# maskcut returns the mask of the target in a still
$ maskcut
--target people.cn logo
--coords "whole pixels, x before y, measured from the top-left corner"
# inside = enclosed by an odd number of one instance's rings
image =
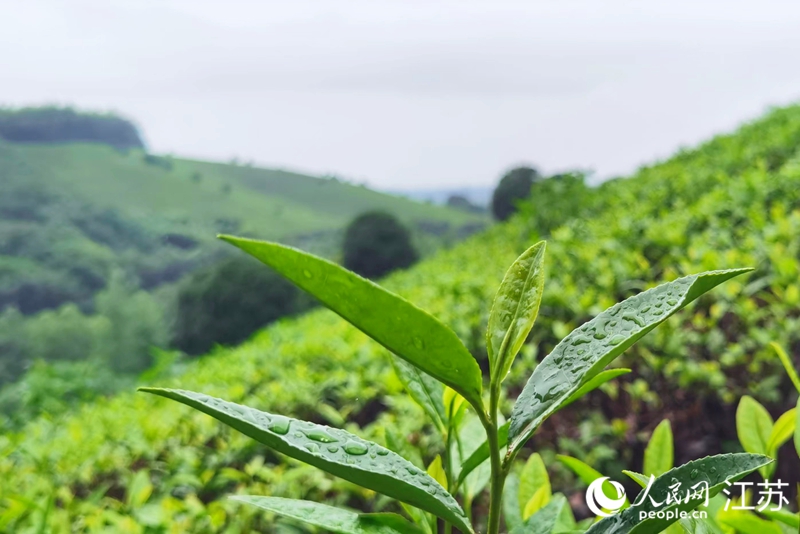
[[[593,481],[589,486],[586,493],[586,503],[590,510],[596,515],[600,517],[609,517],[615,514],[624,506],[626,499],[625,491],[622,485],[616,481],[612,481],[607,477],[602,477]],[[616,499],[609,498],[603,491],[603,486],[606,481],[616,490],[617,495]]]

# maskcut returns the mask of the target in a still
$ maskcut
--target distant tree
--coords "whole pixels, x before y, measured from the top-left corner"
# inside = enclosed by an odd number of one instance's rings
[[[260,328],[279,318],[299,312],[309,307],[312,302],[291,284],[257,261],[247,257],[236,256],[195,272],[180,284],[177,297],[177,315],[173,339],[174,346],[189,354],[196,355],[205,353],[216,344],[230,345],[240,343]]]
[[[16,109],[0,109],[0,137],[12,142],[29,143],[90,142],[107,144],[119,149],[136,148],[143,148],[144,144],[137,128],[133,123],[116,115],[80,112],[68,107],[35,107]]]
[[[98,294],[96,300],[96,312],[103,317],[104,331],[98,344],[98,352],[105,359],[112,370],[119,373],[138,373],[150,367],[153,362],[152,347],[164,347],[168,340],[168,328],[164,317],[163,306],[150,294],[137,288],[119,271],[112,274],[107,288]]]
[[[527,198],[530,194],[531,188],[534,182],[539,180],[540,176],[536,169],[522,166],[510,170],[503,176],[493,194],[492,201],[492,210],[494,217],[498,220],[503,221],[509,218],[517,209],[516,205],[519,201]]]
[[[409,231],[396,218],[389,214],[380,212],[368,212],[357,217],[347,228],[344,240],[344,266],[349,269],[368,278],[379,278],[394,270],[408,267],[417,261],[419,255],[412,245]]]

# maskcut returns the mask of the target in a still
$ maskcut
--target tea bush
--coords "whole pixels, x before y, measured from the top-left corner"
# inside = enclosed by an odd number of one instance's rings
[[[734,405],[745,393],[781,413],[793,406],[792,386],[768,345],[773,340],[797,357],[800,292],[800,107],[789,107],[664,162],[642,169],[632,178],[614,180],[593,190],[592,214],[586,218],[569,218],[548,233],[548,279],[536,326],[505,383],[515,397],[534,365],[566,335],[610,306],[659,282],[706,270],[745,265],[757,268],[747,279],[729,281],[662,325],[619,358],[619,365],[634,370],[547,421],[531,442],[543,458],[552,460],[554,451],[570,454],[611,475],[642,460],[632,453],[643,429],[655,427],[665,410],[682,420],[674,425],[677,464],[686,459],[681,447],[702,430],[709,453],[722,450],[723,440],[735,438]],[[126,394],[88,406],[60,419],[38,418],[21,431],[0,436],[0,531],[33,532],[43,523],[53,532],[230,532],[269,531],[272,521],[223,497],[235,493],[305,499],[373,511],[401,511],[375,494],[268,451],[203,415],[146,395]],[[250,342],[193,363],[179,379],[165,379],[159,386],[186,388],[272,412],[336,426],[402,453],[421,469],[435,460],[436,436],[420,409],[404,395],[384,350],[328,311],[321,310],[266,328]],[[491,299],[506,268],[541,233],[522,214],[385,281],[384,286],[427,310],[451,327],[486,369],[485,331]],[[570,473],[547,460],[548,473],[569,493]],[[680,407],[715,407],[714,417],[681,416]],[[477,499],[475,512],[485,511],[485,503]],[[510,405],[501,401],[502,413],[510,413]]]

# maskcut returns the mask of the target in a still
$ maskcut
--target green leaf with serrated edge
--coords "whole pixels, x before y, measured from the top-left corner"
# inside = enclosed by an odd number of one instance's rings
[[[564,402],[559,408],[559,410],[568,406],[587,394],[613,379],[631,372],[631,369],[621,368],[616,369],[610,369],[602,371],[582,386],[566,400]]]
[[[421,534],[423,531],[399,515],[387,513],[375,514],[366,514],[354,512],[315,502],[275,497],[255,496],[237,496],[229,497],[235,501],[251,505],[282,516],[293,519],[339,534]]]
[[[539,510],[518,526],[509,532],[511,534],[551,534],[562,512],[563,507],[568,505],[566,499],[563,495],[557,494],[552,498],[548,504]]]
[[[519,494],[519,479],[516,474],[510,473],[507,478],[503,491],[502,501],[503,517],[508,531],[512,531],[518,526],[522,524],[522,511],[518,496]]]
[[[795,530],[800,529],[800,515],[784,510],[772,510],[768,509],[758,512],[768,518],[786,525],[795,529]]]
[[[537,453],[533,453],[524,464],[522,469],[519,474],[519,501],[524,510],[522,516],[524,520],[539,508],[537,508],[526,515],[525,510],[529,502],[536,494],[541,489],[545,490],[539,496],[537,503],[541,505],[549,501],[552,491],[549,476],[541,456]]]
[[[456,390],[475,407],[482,409],[482,376],[477,362],[453,331],[437,319],[401,297],[354,273],[332,262],[287,246],[263,241],[220,235],[220,238],[234,245],[258,259],[305,291],[311,294],[323,304],[395,354]]]
[[[768,440],[766,449],[769,456],[776,458],[778,449],[793,436],[795,429],[797,417],[797,408],[793,408],[786,412],[775,422]]]
[[[613,306],[566,336],[538,365],[517,400],[512,411],[507,458],[513,457],[544,420],[561,406],[563,402],[604,369],[607,365],[638,340],[670,316],[714,287],[729,279],[753,269],[737,269],[724,271],[714,271],[684,277],[648,290]]]
[[[462,464],[457,480],[457,485],[460,486],[461,484],[471,472],[489,458],[490,452],[488,441],[484,440],[481,444]],[[507,422],[498,429],[498,439],[500,448],[504,447],[507,443],[508,437],[509,422]]]
[[[379,445],[362,439],[345,431],[256,410],[251,408],[191,391],[156,388],[140,388],[140,390],[180,402],[209,415],[277,451],[353,483],[386,495],[432,513],[453,524],[466,533],[472,531],[465,514],[453,497],[432,478],[402,457]]]
[[[494,299],[489,318],[486,336],[487,349],[490,365],[492,383],[499,383],[504,379],[530,331],[538,314],[544,283],[544,259],[546,244],[542,240],[528,249],[512,264],[503,279]]]
[[[586,534],[655,534],[661,532],[679,518],[657,518],[640,520],[640,513],[676,511],[679,516],[681,511],[691,511],[704,503],[704,497],[690,499],[686,503],[685,491],[695,485],[704,482],[708,485],[708,493],[711,498],[726,488],[725,481],[735,482],[773,461],[766,456],[742,453],[712,456],[690,462],[669,471],[655,480],[646,498],[642,499],[641,493],[631,506],[617,514],[599,521],[588,530]],[[665,504],[667,494],[677,481],[680,485],[681,501]],[[655,499],[656,503],[651,500],[650,495]]]
[[[626,470],[622,470],[622,473],[626,475],[643,488],[647,486],[650,478],[640,473],[632,471]]]
[[[673,436],[669,420],[665,419],[655,428],[646,448],[644,454],[643,469],[644,475],[649,477],[651,475],[659,476],[671,469],[673,466],[673,456],[674,452],[673,441]]]
[[[796,370],[789,357],[780,345],[772,341],[770,345],[778,356],[797,391],[800,393],[800,378],[798,375]]]
[[[765,408],[757,401],[749,396],[743,396],[740,401],[736,413],[736,425],[738,438],[744,450],[748,453],[770,455],[767,447],[774,425],[772,418]],[[761,471],[762,476],[768,479],[775,464],[769,466],[765,466]]]
[[[392,356],[391,362],[397,376],[411,397],[427,414],[431,419],[434,425],[441,432],[445,431],[447,418],[443,398],[444,387],[441,383],[414,366]]]

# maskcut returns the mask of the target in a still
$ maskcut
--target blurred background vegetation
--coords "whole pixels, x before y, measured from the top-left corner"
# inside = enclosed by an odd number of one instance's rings
[[[279,456],[190,410],[130,392],[137,383],[184,387],[276,412],[342,427],[389,446],[424,467],[438,447],[418,407],[403,394],[384,350],[311,300],[255,262],[235,254],[212,239],[217,231],[280,240],[327,256],[369,276],[440,317],[452,327],[485,369],[486,357],[483,334],[492,297],[509,263],[534,240],[548,239],[547,279],[540,317],[508,381],[515,396],[537,363],[565,334],[609,306],[662,281],[705,270],[750,266],[756,271],[709,294],[660,327],[618,361],[635,372],[607,385],[547,422],[528,447],[543,454],[555,484],[573,494],[576,513],[582,515],[580,481],[551,461],[556,453],[573,455],[621,481],[620,469],[640,469],[645,442],[662,418],[673,421],[677,463],[715,452],[739,450],[734,423],[735,404],[745,392],[759,399],[776,416],[795,404],[793,389],[767,344],[775,340],[798,362],[800,341],[800,106],[774,110],[761,119],[625,177],[590,187],[581,171],[545,176],[529,166],[504,171],[488,207],[453,194],[443,206],[378,193],[336,178],[319,178],[237,164],[222,165],[147,153],[134,126],[122,118],[55,108],[0,112],[0,412],[0,531],[30,532],[44,524],[52,532],[295,532],[224,499],[228,493],[255,493],[321,500],[367,510],[395,510],[395,505],[359,488]],[[796,457],[781,460],[779,478],[800,480]],[[473,510],[482,515],[486,504],[478,499]]]

